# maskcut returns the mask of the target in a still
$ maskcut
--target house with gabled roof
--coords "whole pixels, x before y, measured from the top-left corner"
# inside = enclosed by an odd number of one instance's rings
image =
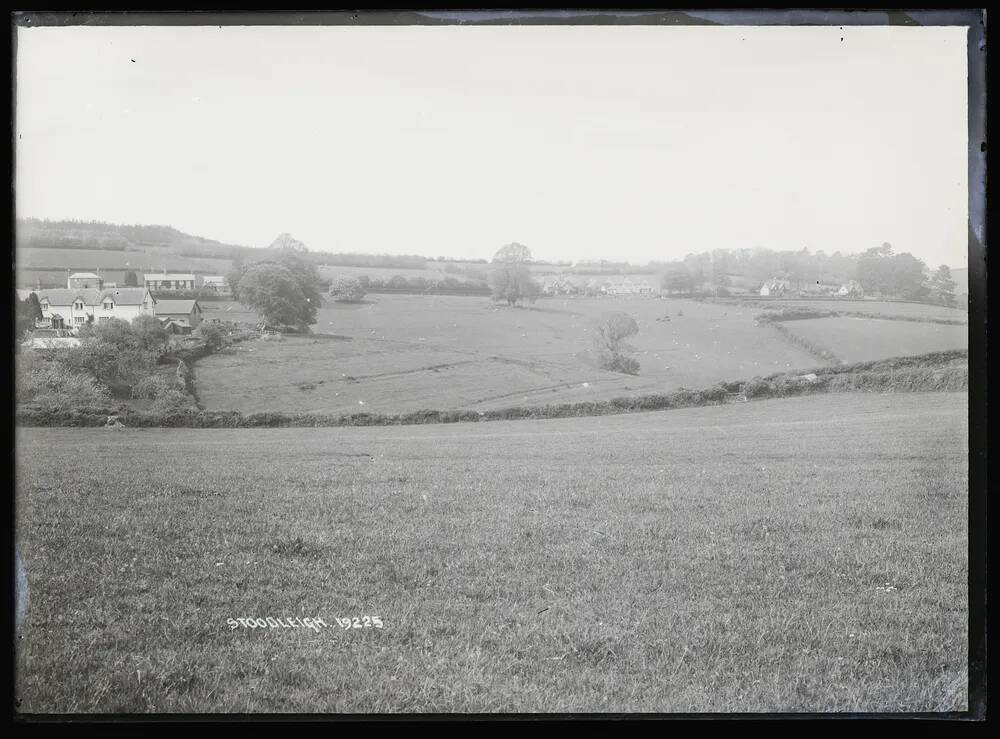
[[[168,273],[164,272],[160,274],[144,274],[144,280],[145,288],[153,292],[159,292],[183,290],[195,290],[195,275],[187,273]]]
[[[116,318],[130,322],[139,315],[154,315],[156,301],[146,288],[133,287],[104,289],[84,288],[53,289],[36,291],[42,311],[43,320],[52,328],[75,330],[88,323],[101,323]]]
[[[198,327],[202,319],[202,310],[196,299],[190,299],[182,300],[161,298],[156,302],[155,315],[167,329],[174,333],[187,333]]]

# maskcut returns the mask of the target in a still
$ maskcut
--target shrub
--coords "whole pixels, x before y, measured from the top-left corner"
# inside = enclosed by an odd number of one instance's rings
[[[57,363],[45,363],[28,369],[18,377],[17,388],[17,395],[19,402],[30,402],[42,409],[65,412],[83,406],[104,406],[110,404],[111,398],[108,389],[93,377],[75,372]]]
[[[342,276],[335,279],[332,284],[330,290],[330,294],[336,302],[361,302],[367,293],[358,278]]]
[[[202,322],[194,334],[204,341],[206,345],[214,351],[221,349],[225,343],[225,334],[221,327],[212,323]]]
[[[143,378],[133,385],[131,389],[131,397],[134,399],[155,399],[172,389],[177,389],[176,385],[172,385],[163,375],[151,375]]]

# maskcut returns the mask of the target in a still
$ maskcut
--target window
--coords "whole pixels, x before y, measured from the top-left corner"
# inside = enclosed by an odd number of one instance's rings
[[[99,323],[105,323],[109,321],[110,321],[110,317],[104,316],[100,317],[99,318]]]
[[[112,310],[114,309],[114,305],[113,301],[109,300],[104,301],[104,302],[102,307],[106,310]]]
[[[77,300],[74,304],[74,306],[73,306],[75,310],[82,310],[84,309],[84,305],[83,301],[79,300]]]
[[[75,318],[74,316],[74,323],[77,324],[83,324],[85,321],[85,317],[80,316],[76,316]]]

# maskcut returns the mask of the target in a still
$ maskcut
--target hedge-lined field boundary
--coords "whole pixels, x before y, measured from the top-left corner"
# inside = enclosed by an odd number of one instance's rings
[[[567,403],[533,407],[514,407],[484,411],[462,410],[422,410],[396,415],[365,413],[344,415],[270,412],[243,414],[237,411],[187,410],[164,414],[136,411],[125,406],[57,411],[30,405],[19,406],[15,416],[17,425],[37,427],[60,426],[104,427],[112,414],[127,427],[242,428],[373,426],[382,426],[595,416],[716,405],[731,402],[741,396],[749,400],[786,397],[828,392],[925,392],[962,391],[968,389],[968,354],[966,350],[956,350],[775,374],[743,381],[719,383],[703,390],[680,389],[669,393],[653,394],[600,401]]]

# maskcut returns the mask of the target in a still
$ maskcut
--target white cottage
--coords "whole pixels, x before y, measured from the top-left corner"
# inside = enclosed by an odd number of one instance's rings
[[[43,319],[53,328],[66,328],[75,330],[84,324],[105,322],[114,318],[130,321],[140,315],[155,315],[155,300],[146,288],[133,287],[127,288],[101,289],[56,289],[36,291],[41,307]]]

